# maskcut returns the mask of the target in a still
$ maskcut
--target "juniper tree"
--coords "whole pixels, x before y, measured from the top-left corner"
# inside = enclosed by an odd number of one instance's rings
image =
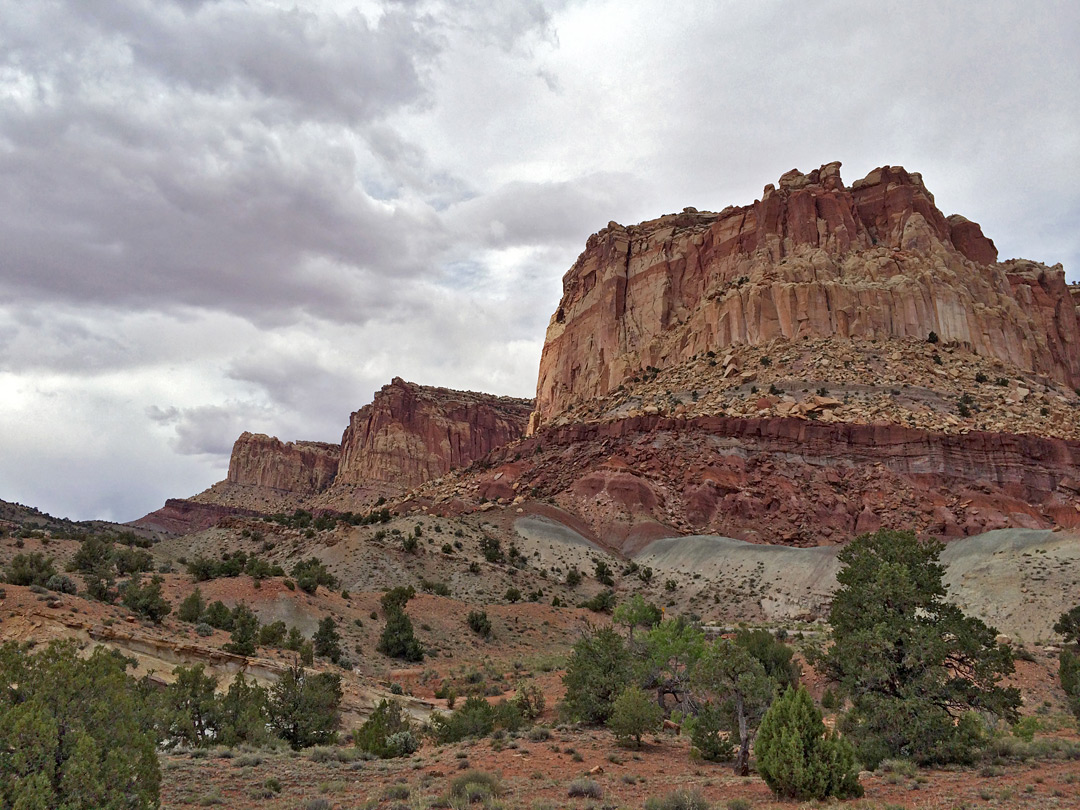
[[[832,645],[819,658],[819,667],[853,703],[841,726],[857,747],[862,763],[873,768],[885,757],[910,758],[922,764],[970,760],[978,741],[978,722],[967,713],[977,709],[1015,721],[1020,700],[1018,689],[998,686],[1000,679],[1013,671],[1011,648],[996,642],[997,631],[948,602],[939,556],[944,546],[938,541],[919,542],[912,532],[883,530],[857,538],[838,555],[843,567],[836,577],[840,585],[831,606]]]

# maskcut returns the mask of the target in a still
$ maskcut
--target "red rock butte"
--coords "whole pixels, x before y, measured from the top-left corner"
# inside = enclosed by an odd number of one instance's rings
[[[792,169],[752,204],[709,214],[691,209],[628,227],[613,222],[588,240],[586,248],[563,278],[563,297],[549,324],[541,360],[532,430],[582,402],[605,396],[648,367],[669,368],[706,351],[720,351],[735,344],[758,345],[780,337],[795,341],[804,337],[921,338],[935,332],[941,340],[1072,387],[1080,386],[1080,320],[1062,268],[1019,259],[998,262],[996,248],[977,224],[959,216],[943,216],[917,173],[885,165],[846,188],[835,161],[805,175]]]

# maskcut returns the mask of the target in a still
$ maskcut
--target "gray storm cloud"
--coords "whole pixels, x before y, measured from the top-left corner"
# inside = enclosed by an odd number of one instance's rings
[[[526,2],[191,0],[75,0],[28,3],[0,0],[0,496],[73,517],[136,518],[170,496],[191,495],[224,476],[231,441],[243,429],[336,442],[350,414],[395,374],[424,383],[531,396],[545,327],[558,299],[560,278],[592,233],[612,219],[629,223],[692,205],[703,209],[748,203],[784,171],[840,159],[848,181],[885,162],[921,171],[943,210],[977,219],[1005,255],[1063,262],[1071,279],[1080,277],[1080,123],[1078,116],[1080,10],[1065,2],[952,4],[776,3]]]

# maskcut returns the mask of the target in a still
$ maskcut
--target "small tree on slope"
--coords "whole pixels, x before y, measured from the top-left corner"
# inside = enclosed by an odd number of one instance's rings
[[[758,772],[777,796],[802,800],[819,800],[829,797],[848,798],[862,796],[854,761],[854,750],[848,742],[825,730],[821,715],[804,687],[800,686],[797,690],[790,688],[772,704],[762,720],[755,746]]]

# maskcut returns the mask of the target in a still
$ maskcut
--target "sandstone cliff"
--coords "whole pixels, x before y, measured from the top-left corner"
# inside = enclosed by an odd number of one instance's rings
[[[378,392],[371,404],[353,413],[342,440],[341,455],[335,490],[380,485],[384,491],[399,493],[456,468],[467,466],[495,448],[522,437],[534,404],[529,400],[421,386],[396,378]]]
[[[227,479],[232,484],[284,490],[301,494],[314,494],[327,488],[336,476],[341,452],[340,446],[327,443],[302,441],[284,443],[275,437],[245,432],[234,442]]]
[[[131,524],[177,533],[206,528],[227,515],[286,512],[299,508],[358,512],[370,508],[379,497],[395,497],[420,484],[456,468],[468,466],[496,448],[523,436],[534,401],[418,385],[397,378],[377,392],[372,403],[353,413],[340,445],[309,441],[287,442],[261,434],[244,433],[234,442],[227,478],[186,501],[170,499],[166,506]]]
[[[563,278],[563,296],[548,328],[537,386],[537,413],[531,428],[614,390],[646,369],[671,367],[708,351],[721,352],[735,344],[758,345],[780,337],[795,340],[808,337],[925,338],[933,331],[941,340],[1072,387],[1080,384],[1080,321],[1062,269],[1021,260],[998,262],[996,248],[976,224],[960,216],[944,217],[918,174],[886,166],[845,188],[836,162],[808,174],[788,172],[755,203],[714,214],[689,210],[626,228],[613,222],[589,239],[584,252]]]

